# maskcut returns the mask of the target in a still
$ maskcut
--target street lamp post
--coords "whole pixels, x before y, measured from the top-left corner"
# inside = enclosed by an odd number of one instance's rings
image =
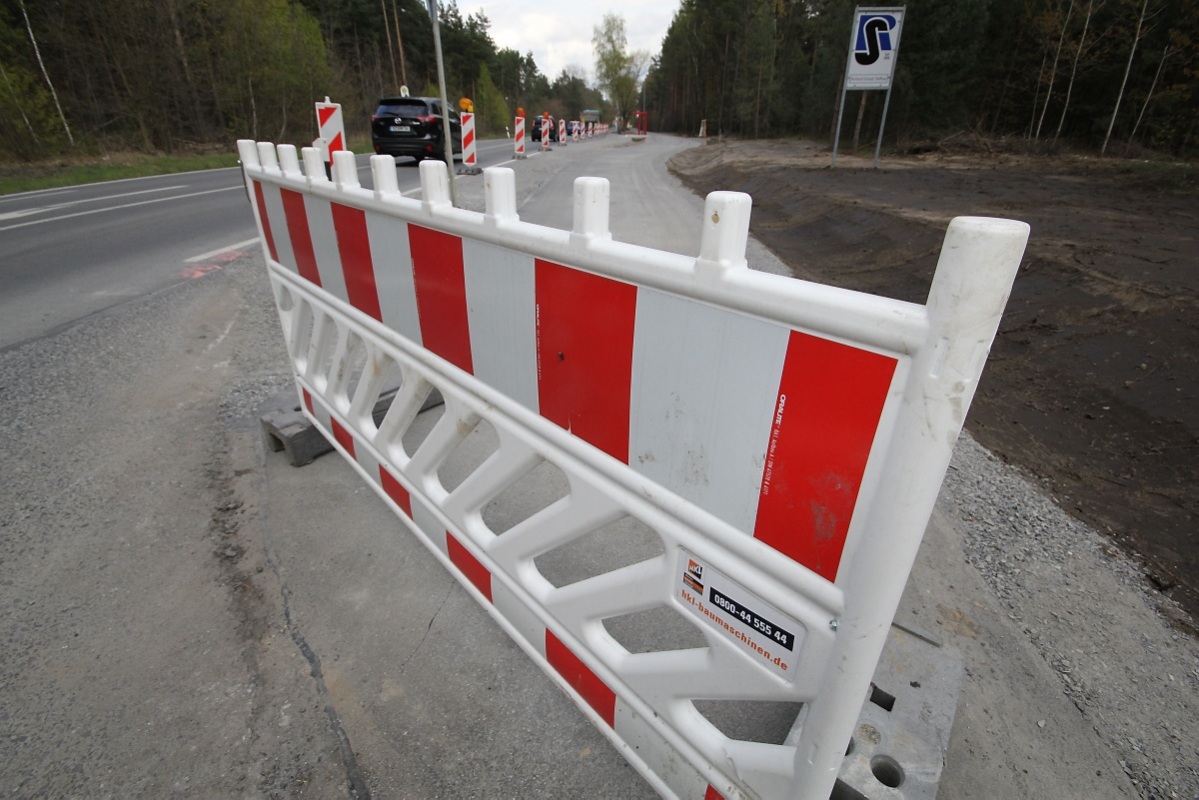
[[[429,0],[429,10],[432,26],[442,108],[442,119],[444,147],[444,155],[449,175],[449,183],[451,202],[456,207],[455,176],[453,161],[452,136],[452,128],[449,117],[450,111],[447,96],[442,48],[437,11],[437,0]]]

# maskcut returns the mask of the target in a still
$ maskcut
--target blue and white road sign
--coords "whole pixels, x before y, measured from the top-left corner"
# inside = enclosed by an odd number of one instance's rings
[[[845,88],[851,90],[884,90],[890,88],[897,54],[905,7],[881,8],[859,8],[855,12],[854,31],[848,56]]]

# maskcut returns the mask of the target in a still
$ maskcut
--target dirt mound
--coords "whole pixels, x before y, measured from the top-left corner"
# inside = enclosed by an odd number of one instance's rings
[[[698,191],[739,190],[754,196],[752,232],[803,278],[924,303],[947,222],[958,214],[1005,217],[1027,221],[1033,229],[1027,253],[966,426],[990,450],[1038,477],[1061,505],[1141,555],[1156,586],[1199,615],[1199,542],[1194,535],[1199,506],[1199,284],[1199,196],[1178,176],[1192,173],[1186,166],[1010,155],[940,154],[884,159],[877,171],[868,160],[839,155],[836,169],[829,169],[829,151],[807,141],[726,141],[684,151],[670,164],[677,175]]]

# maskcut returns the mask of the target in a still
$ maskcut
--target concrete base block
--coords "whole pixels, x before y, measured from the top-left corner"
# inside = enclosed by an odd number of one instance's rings
[[[290,465],[297,467],[309,464],[317,458],[333,450],[333,445],[326,439],[305,414],[294,393],[285,392],[271,398],[260,406],[260,421],[264,444],[272,452],[285,451]],[[393,389],[381,394],[373,409],[372,415],[376,424],[381,422],[390,406],[397,390]],[[438,390],[434,389],[422,406],[422,411],[443,404],[444,400]]]

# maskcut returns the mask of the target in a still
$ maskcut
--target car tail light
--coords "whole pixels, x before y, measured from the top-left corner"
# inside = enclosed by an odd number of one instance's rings
[[[422,115],[418,117],[418,121],[425,124],[431,124],[440,120],[438,117],[433,115]]]

